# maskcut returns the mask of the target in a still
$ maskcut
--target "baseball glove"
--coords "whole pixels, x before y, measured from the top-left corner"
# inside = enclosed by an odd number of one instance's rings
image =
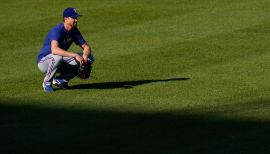
[[[92,68],[90,61],[88,61],[83,63],[82,63],[79,68],[78,71],[78,77],[82,79],[87,79],[91,76],[90,75]]]

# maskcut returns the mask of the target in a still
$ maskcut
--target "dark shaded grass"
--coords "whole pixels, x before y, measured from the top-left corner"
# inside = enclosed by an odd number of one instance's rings
[[[0,153],[206,153],[210,154],[215,153],[270,153],[270,148],[268,145],[270,138],[269,132],[270,124],[268,121],[258,121],[224,118],[217,113],[213,114],[205,113],[198,113],[190,111],[179,111],[155,113],[132,113],[103,110],[73,110],[64,108],[60,109],[37,106],[28,106],[8,105],[9,102],[1,102],[0,109]],[[259,108],[255,103],[248,103],[244,108]],[[227,105],[223,108],[236,108]]]

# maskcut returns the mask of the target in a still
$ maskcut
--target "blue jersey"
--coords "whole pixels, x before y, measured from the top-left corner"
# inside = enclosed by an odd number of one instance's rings
[[[50,30],[47,35],[44,43],[38,55],[37,59],[37,63],[44,57],[52,53],[51,50],[51,41],[54,40],[58,41],[59,45],[59,49],[60,48],[64,50],[68,50],[68,49],[74,41],[77,45],[82,45],[86,42],[77,28],[78,27],[74,27],[71,31],[67,31],[64,27],[64,24],[62,23],[57,25]]]

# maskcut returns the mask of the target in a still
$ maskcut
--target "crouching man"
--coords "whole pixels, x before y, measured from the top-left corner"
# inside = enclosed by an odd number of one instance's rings
[[[87,42],[84,39],[77,27],[78,18],[81,16],[77,12],[75,8],[66,8],[63,13],[63,22],[51,28],[47,35],[43,45],[38,55],[37,59],[37,63],[39,70],[45,75],[42,85],[45,92],[53,92],[53,85],[57,86],[63,89],[68,89],[68,83],[72,78],[76,77],[81,66],[87,63],[92,64],[94,60],[93,54],[91,53],[91,49]],[[77,53],[73,51],[67,51],[73,42],[80,46],[84,52],[80,53]],[[59,76],[56,77],[56,73],[59,73]]]

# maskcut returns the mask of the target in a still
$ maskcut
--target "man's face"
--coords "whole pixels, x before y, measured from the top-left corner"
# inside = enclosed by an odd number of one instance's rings
[[[72,27],[72,28],[77,26],[78,19],[76,18],[78,17],[69,17],[67,18],[66,18],[65,22]]]

